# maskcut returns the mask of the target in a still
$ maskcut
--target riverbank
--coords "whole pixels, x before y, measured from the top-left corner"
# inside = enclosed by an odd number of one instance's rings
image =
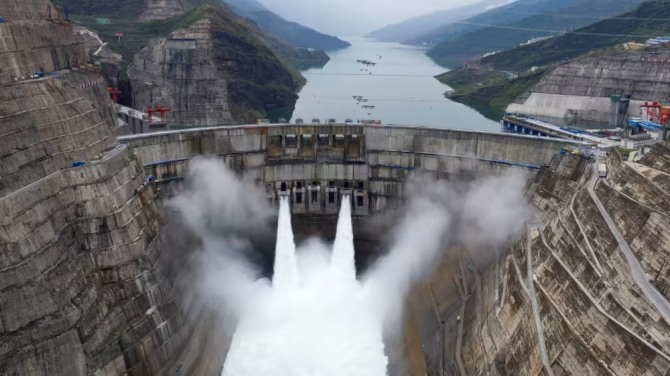
[[[436,76],[437,80],[454,89],[445,93],[446,97],[453,101],[464,104],[474,109],[487,118],[498,122],[503,116],[508,105],[525,96],[529,95],[532,89],[550,69],[544,68],[510,77],[509,73],[505,72],[473,68],[461,68]]]

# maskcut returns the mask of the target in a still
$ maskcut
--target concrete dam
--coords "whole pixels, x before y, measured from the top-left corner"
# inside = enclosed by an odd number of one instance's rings
[[[250,212],[225,213],[236,221],[222,225],[195,205],[193,218],[215,230],[245,237],[236,244],[270,275],[278,237],[290,244],[314,235],[338,243],[334,248],[351,250],[337,241],[342,229],[350,228],[359,274],[386,255],[387,236],[413,196],[433,195],[431,188],[461,182],[479,182],[515,172],[524,178],[515,191],[534,207],[519,234],[493,250],[489,244],[434,240],[444,250],[430,272],[417,277],[401,307],[402,329],[385,337],[375,356],[387,356],[390,375],[666,375],[670,373],[670,298],[669,239],[670,145],[661,142],[640,158],[626,158],[613,149],[602,157],[609,174],[600,177],[589,157],[561,151],[574,143],[549,138],[441,129],[347,125],[278,125],[205,128],[116,137],[123,132],[104,80],[97,70],[73,66],[73,58],[85,51],[84,41],[73,33],[71,24],[44,18],[45,0],[1,1],[0,14],[12,22],[0,23],[0,189],[0,373],[4,375],[78,376],[165,375],[219,375],[234,342],[235,322],[225,308],[202,304],[195,261],[206,245],[194,228],[186,229],[174,203],[197,184],[208,184],[214,195],[205,205],[216,211],[233,201],[284,208],[281,220],[274,210],[251,219],[259,226],[248,226]],[[474,198],[472,224],[486,225],[469,237],[475,240],[494,234],[504,238],[506,219],[495,215],[508,186],[490,184]],[[209,170],[198,180],[191,179],[198,156],[225,163],[234,178],[247,180],[260,196],[221,180],[209,181]],[[425,229],[444,223],[428,220],[409,233],[418,245]],[[339,224],[342,203],[349,203],[351,224]],[[416,179],[424,183],[418,188],[407,183]],[[458,206],[454,199],[438,203]]]
[[[144,164],[146,174],[154,176],[157,186],[166,186],[167,192],[180,188],[173,183],[183,181],[185,168],[191,159],[200,156],[221,157],[231,169],[242,171],[253,179],[266,185],[270,199],[279,191],[291,192],[294,200],[292,210],[299,214],[336,214],[342,191],[351,191],[364,201],[353,209],[358,216],[385,209],[386,198],[401,196],[404,180],[414,171],[431,174],[439,179],[462,175],[495,174],[507,169],[537,170],[563,148],[574,144],[562,140],[443,129],[396,127],[379,128],[371,126],[334,125],[259,125],[221,127],[125,136],[119,138],[120,143],[127,145]],[[306,196],[316,192],[316,203],[306,199],[295,202],[296,194]],[[336,193],[337,199],[325,200],[330,192]]]
[[[521,239],[497,257],[482,257],[477,250],[465,248],[449,253],[430,282],[415,289],[408,304],[401,355],[391,361],[391,374],[509,375],[570,374],[660,375],[670,371],[666,346],[668,310],[665,243],[655,228],[668,219],[665,207],[668,146],[660,143],[638,163],[624,161],[615,150],[605,159],[611,172],[606,180],[597,180],[592,162],[581,156],[559,152],[572,144],[560,140],[490,133],[438,129],[336,125],[273,125],[202,129],[120,137],[120,143],[127,144],[163,193],[174,194],[181,191],[189,160],[199,156],[214,156],[263,187],[268,200],[275,202],[282,194],[290,197],[296,235],[317,235],[332,239],[341,198],[351,194],[358,267],[365,267],[375,255],[379,241],[365,222],[407,195],[405,181],[415,175],[427,175],[436,180],[466,180],[518,170],[530,173],[526,196],[539,211],[540,222],[528,226]],[[634,210],[637,214],[634,220],[627,216]]]

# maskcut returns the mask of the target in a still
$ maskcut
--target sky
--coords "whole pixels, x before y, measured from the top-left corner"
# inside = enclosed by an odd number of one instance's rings
[[[396,23],[412,17],[440,10],[444,10],[472,4],[478,0],[334,0],[258,0],[268,8],[288,20],[297,22],[321,32],[341,36],[360,36],[390,24]]]

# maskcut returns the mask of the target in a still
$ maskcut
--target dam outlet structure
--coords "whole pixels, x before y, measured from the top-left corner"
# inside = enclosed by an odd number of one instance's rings
[[[384,352],[382,329],[382,316],[369,301],[362,286],[356,279],[353,255],[353,242],[349,198],[345,197],[339,217],[337,232],[330,259],[324,258],[323,262],[308,262],[300,273],[296,259],[306,252],[314,252],[317,244],[312,242],[302,247],[312,247],[297,254],[290,225],[289,199],[281,197],[280,202],[277,235],[277,248],[272,285],[261,285],[269,290],[252,298],[260,300],[251,306],[255,309],[243,313],[237,326],[223,370],[222,376],[267,375],[287,374],[294,375],[359,375],[364,376],[385,375],[388,361]]]

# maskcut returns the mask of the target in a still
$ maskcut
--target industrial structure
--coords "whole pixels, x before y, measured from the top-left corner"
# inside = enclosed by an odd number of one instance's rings
[[[130,133],[138,134],[162,131],[168,129],[168,125],[163,114],[168,111],[165,109],[160,108],[156,109],[149,109],[149,113],[145,113],[116,103],[116,108],[118,112],[118,117],[129,125]],[[154,116],[154,114],[158,109],[163,111],[158,111],[162,116],[159,118]]]

